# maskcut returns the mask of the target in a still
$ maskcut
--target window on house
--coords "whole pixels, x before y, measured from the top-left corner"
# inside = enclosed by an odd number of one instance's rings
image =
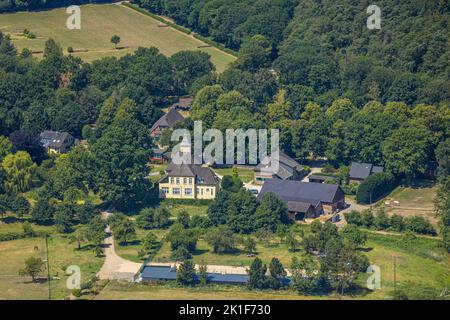
[[[180,184],[180,178],[177,177],[176,180],[176,184]]]
[[[187,178],[183,178],[183,183],[186,184],[187,184]]]
[[[189,195],[188,196],[192,195],[192,189],[190,188],[186,188],[185,191],[185,195]]]
[[[173,188],[173,190],[172,190],[174,195],[180,195],[181,191],[180,193],[180,188]]]
[[[169,192],[169,188],[167,187],[162,187],[162,191],[164,194],[168,194]]]

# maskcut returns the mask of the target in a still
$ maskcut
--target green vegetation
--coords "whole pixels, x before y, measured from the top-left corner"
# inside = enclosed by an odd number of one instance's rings
[[[254,171],[253,169],[235,168],[237,169],[231,168],[223,168],[225,169],[214,168],[213,170],[218,174],[222,176],[233,176],[234,170],[237,170],[238,177],[245,183],[248,183],[254,180]]]
[[[144,8],[168,16],[200,33],[196,36],[162,18],[155,19],[123,5],[83,6],[83,28],[67,33],[62,9],[0,15],[0,72],[0,264],[7,262],[0,275],[0,290],[10,297],[33,298],[42,293],[43,254],[42,241],[45,232],[50,234],[51,285],[56,299],[67,296],[63,274],[69,264],[80,265],[87,288],[93,286],[92,276],[99,270],[105,224],[98,212],[108,207],[124,213],[111,216],[108,221],[116,237],[118,254],[133,261],[183,261],[178,284],[193,286],[193,263],[251,267],[251,289],[282,289],[285,266],[292,270],[295,291],[302,294],[353,295],[374,298],[436,298],[449,283],[449,161],[449,113],[446,72],[448,58],[442,3],[424,4],[419,0],[399,5],[397,14],[411,30],[388,14],[383,19],[390,32],[365,30],[365,7],[347,0],[344,7],[328,1],[207,1],[195,0],[182,3],[135,1]],[[358,187],[346,185],[344,192],[355,195],[359,203],[372,203],[390,192],[397,181],[412,187],[397,189],[385,203],[377,202],[375,209],[344,213],[349,225],[339,230],[331,222],[299,225],[289,221],[286,204],[271,192],[258,199],[241,185],[254,179],[252,169],[217,169],[223,175],[222,188],[215,200],[158,200],[157,175],[149,175],[148,154],[154,143],[147,132],[173,97],[194,95],[190,117],[176,124],[176,128],[192,130],[195,119],[203,121],[203,129],[280,129],[280,149],[298,160],[326,158],[331,183],[347,184],[351,160],[383,165],[387,172],[372,175]],[[47,155],[37,135],[44,130],[66,131],[84,142],[62,155]],[[368,264],[381,266],[383,290],[372,292],[364,289]],[[239,57],[222,72],[235,58],[194,38],[207,37],[239,51]],[[433,226],[418,211],[432,212],[433,194],[442,241],[428,236],[437,234]],[[434,163],[438,164],[438,189],[413,185],[430,174]],[[398,291],[394,293],[389,258],[392,254],[398,262]],[[34,8],[36,3],[25,1],[7,9]],[[79,57],[115,55],[86,63]],[[199,296],[211,289],[203,280]],[[84,290],[74,290],[72,295],[84,297]],[[409,15],[416,16],[417,7],[422,13],[414,22]],[[62,48],[72,48],[70,55],[64,55]],[[31,51],[43,51],[37,60]],[[35,280],[24,284],[25,274]],[[171,131],[167,131],[160,141],[166,141]],[[97,31],[108,27],[109,35]],[[168,287],[161,296],[174,289]]]
[[[21,50],[26,47],[35,52],[43,51],[45,41],[49,38],[53,38],[64,48],[71,46],[75,52],[71,54],[81,58],[85,61],[91,61],[109,56],[120,57],[133,52],[140,46],[145,47],[154,46],[159,48],[163,54],[170,55],[183,50],[199,50],[210,54],[212,61],[220,72],[224,70],[228,64],[235,60],[235,57],[214,47],[204,47],[205,43],[170,27],[166,28],[157,27],[161,23],[152,17],[147,16],[123,6],[111,4],[104,4],[100,5],[81,5],[82,15],[82,23],[81,30],[72,31],[66,28],[66,20],[68,16],[65,12],[65,8],[36,12],[22,12],[0,15],[0,31],[11,34],[15,45]],[[16,36],[14,32],[19,28],[32,30],[37,39],[29,39]],[[116,50],[111,46],[110,39],[115,34],[120,35],[123,49]],[[108,33],[98,31],[108,29]],[[41,53],[35,53],[36,55],[41,57]],[[45,25],[41,21],[46,21]],[[121,21],[120,25],[116,21]]]
[[[318,2],[313,0],[295,1],[288,0],[270,1],[236,1],[221,0],[211,3],[198,0],[174,4],[170,2],[152,2],[145,0],[133,1],[154,13],[167,15],[176,21],[235,50],[242,49],[251,36],[260,35],[268,39],[270,58],[273,67],[280,72],[281,82],[288,88],[288,99],[294,106],[296,112],[301,113],[310,100],[326,106],[340,96],[349,98],[359,107],[373,99],[384,103],[388,101],[402,101],[409,105],[422,104],[436,104],[448,100],[446,70],[449,52],[446,43],[447,27],[445,21],[445,4],[418,0],[395,5],[389,1],[381,1],[377,3],[382,12],[382,30],[369,30],[366,26],[367,14],[366,9],[370,4],[347,0],[338,4],[330,0]],[[427,36],[432,33],[436,36],[432,40]],[[255,52],[262,53],[255,45]],[[221,13],[219,20],[216,16],[217,12]]]
[[[48,298],[48,283],[40,280],[47,278],[46,266],[38,275],[39,281],[32,283],[30,278],[26,276],[19,276],[18,271],[24,268],[25,261],[31,257],[38,258],[45,260],[45,240],[41,237],[37,237],[8,241],[0,242],[0,289],[2,293],[2,298],[7,299],[40,299],[44,300]],[[51,283],[52,299],[60,300],[72,293],[66,286],[67,277],[65,273],[66,268],[71,265],[78,265],[81,269],[82,283],[93,277],[98,271],[103,263],[103,258],[95,256],[92,251],[90,242],[83,244],[80,250],[77,250],[76,245],[73,245],[67,236],[56,233],[53,227],[42,227],[35,225],[31,225],[35,231],[50,233],[50,237],[48,241],[49,249],[50,273],[52,279]],[[22,227],[22,223],[5,223],[3,219],[0,223],[0,234],[11,232],[18,232]]]

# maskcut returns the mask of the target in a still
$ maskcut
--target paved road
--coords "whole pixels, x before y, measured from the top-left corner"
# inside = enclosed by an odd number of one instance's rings
[[[97,275],[101,279],[105,279],[114,280],[121,279],[125,280],[132,281],[135,274],[140,270],[141,264],[130,261],[122,258],[116,254],[115,249],[114,243],[114,239],[109,226],[105,229],[109,236],[105,240],[104,244],[105,244],[104,252],[105,256],[105,260],[103,265]],[[104,212],[102,215],[105,220],[111,213]]]

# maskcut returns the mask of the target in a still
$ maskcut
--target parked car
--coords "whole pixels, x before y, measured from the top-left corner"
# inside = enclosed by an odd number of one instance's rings
[[[260,192],[256,189],[250,189],[250,192],[255,195],[258,195],[259,193]]]

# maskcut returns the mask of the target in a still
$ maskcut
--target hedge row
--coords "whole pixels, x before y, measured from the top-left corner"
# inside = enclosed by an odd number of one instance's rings
[[[238,56],[238,52],[235,51],[220,44],[209,38],[196,33],[193,34],[194,38],[195,38],[204,42],[225,52],[234,56]]]
[[[8,241],[22,239],[27,237],[24,233],[20,232],[10,232],[6,233],[0,234],[0,242],[4,241]]]
[[[193,32],[189,29],[171,22],[163,18],[144,9],[132,4],[127,2],[123,2],[122,5],[132,9],[146,15],[151,17],[163,23],[168,25],[173,28],[178,30],[189,35]]]
[[[237,52],[226,47],[216,42],[211,39],[192,32],[191,30],[187,28],[171,22],[157,15],[137,6],[130,3],[125,2],[121,4],[134,10],[151,17],[165,24],[186,34],[193,34],[194,38],[195,38],[205,43],[234,56],[236,56],[239,54]]]
[[[396,181],[393,175],[389,173],[376,173],[371,175],[363,181],[360,185],[356,194],[357,203],[365,204],[369,204],[374,202],[379,199],[383,196],[389,193],[394,189],[396,185]]]
[[[164,203],[168,204],[179,205],[190,205],[194,206],[207,205],[211,204],[213,201],[214,200],[202,199],[163,199]]]
[[[0,13],[7,12],[26,11],[30,11],[46,9],[51,9],[61,7],[67,7],[71,5],[80,5],[92,3],[110,3],[117,2],[117,0],[113,1],[114,0],[47,0],[43,1],[25,0],[17,1],[11,0],[0,1]]]
[[[436,232],[434,228],[428,220],[421,216],[415,215],[404,218],[396,213],[390,217],[381,209],[376,216],[370,210],[366,210],[360,213],[360,212],[354,210],[349,212],[345,212],[344,216],[348,224],[353,224],[357,226],[378,230],[388,230],[398,232],[410,231],[419,234],[431,235],[435,236]]]

